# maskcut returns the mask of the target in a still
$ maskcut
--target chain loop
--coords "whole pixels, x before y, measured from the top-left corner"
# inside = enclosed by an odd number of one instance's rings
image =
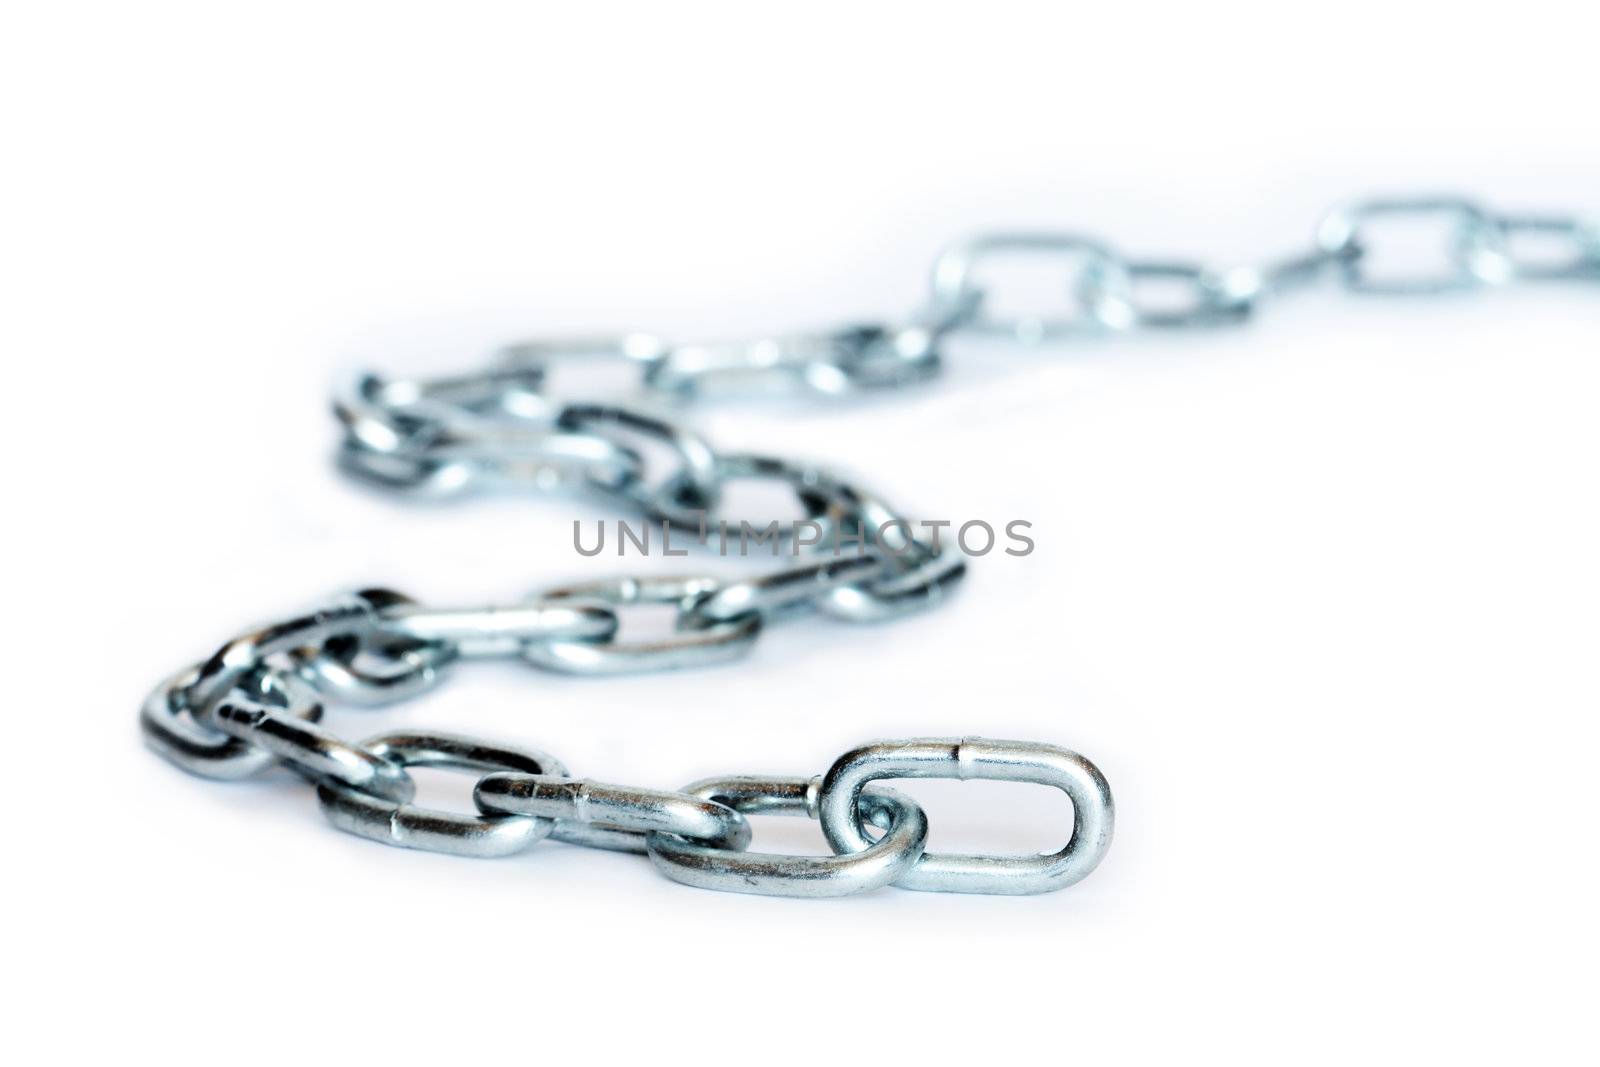
[[[743,850],[750,841],[750,827],[742,814],[724,805],[692,795],[560,777],[498,772],[483,777],[475,787],[474,800],[485,814],[525,814],[557,819],[553,839],[588,847],[642,854],[647,853],[646,834],[654,832],[668,833],[722,849]]]
[[[876,554],[829,559],[732,583],[722,584],[698,594],[686,613],[686,626],[697,629],[731,621],[753,612],[769,620],[802,607],[814,606],[842,588],[853,588],[881,573],[886,567],[885,561]]]
[[[319,645],[291,650],[290,657],[299,675],[325,695],[336,696],[344,702],[375,706],[412,698],[429,690],[441,680],[443,668],[456,658],[459,650],[453,643],[415,639],[383,633],[383,620],[394,612],[416,607],[413,599],[389,590],[369,590],[360,595],[373,611],[367,625],[326,638]]]
[[[1498,221],[1471,201],[1452,197],[1373,199],[1333,213],[1324,220],[1318,230],[1318,242],[1328,255],[1339,259],[1346,287],[1360,292],[1409,295],[1439,293],[1505,281],[1512,274],[1506,254],[1504,232]],[[1437,272],[1386,278],[1372,275],[1368,264],[1373,255],[1373,234],[1383,222],[1433,221],[1442,226],[1440,268]]]
[[[328,819],[337,828],[384,844],[464,856],[486,858],[513,854],[548,836],[554,828],[553,819],[513,814],[459,814],[421,807],[373,795],[351,785],[325,779],[317,787],[318,798]],[[423,766],[487,772],[516,771],[539,775],[565,775],[565,766],[544,753],[489,744],[469,738],[437,733],[395,733],[367,739],[359,746],[375,758],[404,767]]]
[[[716,455],[708,441],[690,429],[655,414],[617,404],[568,404],[560,412],[556,423],[565,429],[576,431],[595,430],[607,441],[618,435],[636,436],[645,444],[666,448],[677,461],[677,468],[665,478],[647,481],[642,470],[629,474],[625,480],[593,479],[597,488],[631,501],[646,509],[657,494],[659,485],[668,480],[682,481],[695,500],[707,508],[715,506],[719,487],[715,477]]]
[[[398,605],[380,612],[378,630],[386,637],[426,647],[447,647],[464,660],[520,656],[530,645],[559,640],[574,641],[606,641],[616,633],[619,623],[615,610],[604,603],[574,599],[554,600],[547,596],[534,596],[524,603],[505,607],[493,606],[465,609],[432,609],[413,604]]]
[[[651,577],[614,579],[572,585],[544,592],[548,599],[578,598],[599,600],[615,606],[658,604],[678,607],[674,633],[651,641],[584,640],[560,639],[525,645],[521,654],[527,661],[551,670],[580,674],[618,674],[698,667],[734,660],[746,655],[761,630],[762,617],[754,613],[702,625],[690,615],[695,602],[720,588],[720,581],[710,577]]]
[[[203,664],[197,664],[178,672],[158,685],[147,698],[141,710],[141,731],[148,746],[175,765],[199,776],[221,780],[235,780],[253,776],[277,762],[273,753],[235,736],[198,725],[190,709],[188,694],[200,675]],[[324,706],[301,687],[295,687],[285,675],[265,671],[242,681],[241,686],[262,701],[275,701],[291,715],[308,722],[320,720]]]
[[[903,888],[928,891],[994,894],[1032,894],[1057,890],[1081,880],[1100,863],[1111,843],[1114,810],[1108,783],[1091,763],[1074,752],[1040,743],[969,738],[944,739],[930,738],[871,743],[843,755],[824,776],[817,806],[822,827],[832,847],[840,853],[858,853],[873,846],[858,817],[858,800],[868,782],[888,778],[937,778],[1006,780],[1050,785],[1063,791],[1074,804],[1074,826],[1068,842],[1056,853],[1042,856],[1006,857],[987,855],[927,854],[894,882]]]
[[[1118,312],[1116,318],[1141,328],[1181,328],[1215,326],[1234,322],[1247,316],[1254,309],[1254,300],[1241,298],[1229,291],[1224,281],[1199,265],[1182,263],[1133,262],[1126,266],[1127,281],[1126,309]],[[1140,296],[1155,285],[1163,285],[1177,289],[1183,299],[1173,306],[1156,305]],[[1109,293],[1097,298],[1106,301],[1117,299]]]
[[[916,326],[898,328],[876,324],[844,327],[830,332],[802,333],[749,341],[671,346],[648,368],[642,380],[645,387],[682,401],[730,393],[806,391],[832,396],[909,384],[936,375],[940,365],[936,332]]]
[[[1529,215],[1500,217],[1497,222],[1504,239],[1504,253],[1509,261],[1511,277],[1526,280],[1600,280],[1600,227],[1568,217]],[[1531,236],[1554,246],[1555,254],[1535,259],[1519,254],[1519,245]]]
[[[363,642],[350,638],[334,638],[315,649],[298,649],[291,653],[298,674],[321,693],[347,703],[377,706],[407,700],[426,692],[442,681],[444,668],[456,658],[458,651],[448,644],[413,642]]]
[[[518,342],[502,349],[496,362],[501,372],[513,378],[524,375],[532,384],[532,396],[517,399],[517,412],[524,416],[546,416],[557,420],[561,409],[557,402],[547,399],[550,373],[563,363],[575,363],[593,368],[597,364],[611,363],[634,369],[637,376],[648,381],[671,351],[662,340],[648,334],[634,333],[613,336]]]
[[[717,454],[708,473],[709,490],[695,485],[681,473],[667,480],[646,507],[647,514],[678,529],[699,535],[730,520],[720,514],[715,505],[720,503],[724,486],[734,480],[774,481],[789,485],[800,497],[802,504],[814,504],[814,498],[807,495],[807,484],[818,476],[813,468],[784,459],[743,453]],[[776,545],[791,541],[796,535],[798,523],[779,523],[771,541]],[[807,519],[816,520],[821,509],[809,507]],[[759,528],[765,532],[769,524],[761,524]]]
[[[311,722],[254,700],[227,698],[217,704],[210,720],[217,729],[267,752],[315,780],[337,781],[360,793],[398,803],[410,802],[415,793],[415,784],[402,765],[370,750],[349,744]]]
[[[888,790],[860,794],[857,805],[858,816],[883,830],[881,838],[855,853],[821,857],[758,853],[725,849],[658,832],[647,837],[649,856],[659,871],[675,881],[699,888],[764,895],[798,897],[837,897],[868,891],[891,883],[904,876],[922,856],[928,826],[922,810],[908,798]],[[685,787],[683,792],[728,806],[739,812],[815,816],[816,779],[735,777],[697,782]]]
[[[1071,234],[1039,232],[1009,232],[984,235],[947,249],[934,264],[928,318],[943,330],[960,330],[1008,337],[1025,344],[1068,339],[1098,330],[1128,328],[1135,320],[1131,298],[1132,283],[1126,264],[1110,250],[1094,240]],[[1063,293],[1072,298],[1066,315],[1036,315],[999,317],[990,309],[992,290],[980,283],[981,268],[996,261],[1020,258],[1046,259],[1065,268]]]
[[[341,597],[307,614],[249,632],[233,639],[202,664],[195,678],[185,690],[183,698],[188,710],[201,725],[209,726],[215,704],[250,673],[261,668],[269,658],[340,637],[361,637],[373,627],[377,608],[406,600],[402,595],[384,589],[372,589]]]

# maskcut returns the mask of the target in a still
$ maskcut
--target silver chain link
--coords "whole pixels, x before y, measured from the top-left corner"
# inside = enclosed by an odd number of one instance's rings
[[[1519,280],[1600,281],[1600,229],[1572,217],[1498,215],[1460,198],[1367,200],[1326,217],[1310,250],[1259,266],[1228,269],[1126,257],[1103,243],[1067,233],[990,233],[947,249],[935,262],[927,304],[902,325],[868,325],[734,343],[674,345],[646,336],[511,345],[482,374],[401,381],[368,376],[334,406],[344,431],[339,462],[345,471],[383,488],[437,497],[485,486],[597,492],[665,525],[701,533],[722,523],[724,490],[735,479],[777,482],[795,495],[805,520],[772,524],[796,563],[734,582],[713,577],[627,577],[547,589],[511,606],[432,610],[390,590],[367,589],[231,640],[207,660],[167,678],[145,702],[140,722],[149,745],[176,765],[201,776],[235,780],[280,764],[314,782],[324,811],[336,827],[388,844],[481,857],[518,852],[543,839],[645,854],[669,878],[703,888],[778,895],[838,896],[892,884],[908,889],[976,893],[1039,893],[1065,887],[1090,874],[1110,845],[1114,809],[1107,781],[1083,756],[1048,744],[971,738],[880,741],[849,751],[817,778],[722,777],[666,792],[576,779],[551,755],[447,734],[385,734],[351,745],[322,727],[323,698],[367,706],[405,699],[436,686],[456,660],[515,657],[542,668],[586,675],[697,667],[743,656],[770,622],[810,608],[847,621],[879,621],[940,603],[964,577],[966,563],[953,546],[917,536],[901,512],[838,474],[779,458],[718,450],[667,412],[699,397],[742,390],[797,391],[827,396],[905,386],[937,376],[946,338],[990,334],[1032,344],[1142,328],[1212,327],[1245,321],[1268,299],[1332,278],[1355,292],[1431,294]],[[927,817],[911,798],[868,782],[898,776],[997,779],[1051,785],[1071,798],[1074,824],[1061,851],[1037,857],[926,853]],[[637,368],[637,394],[628,403],[560,401],[547,391],[552,370],[566,362],[617,361]],[[1065,305],[1025,315],[997,310],[993,268],[1020,258],[1061,271]],[[817,819],[834,856],[785,856],[750,852],[749,813],[805,815]],[[411,766],[447,767],[477,774],[474,814],[417,808]],[[1436,228],[1435,264],[1421,274],[1384,271],[1381,250],[1397,225]],[[633,605],[666,605],[676,612],[670,635],[650,640],[627,639],[622,618]],[[832,554],[798,536],[804,523],[833,537]]]

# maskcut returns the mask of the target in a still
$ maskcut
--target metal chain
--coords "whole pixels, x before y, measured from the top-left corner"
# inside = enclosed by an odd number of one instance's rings
[[[280,764],[312,781],[334,826],[384,843],[480,857],[515,853],[542,839],[644,854],[669,878],[703,888],[779,895],[838,896],[892,884],[908,889],[981,893],[1041,893],[1075,883],[1095,868],[1111,842],[1113,800],[1103,775],[1081,755],[1048,744],[963,738],[873,742],[846,753],[818,778],[735,777],[698,781],[674,793],[573,779],[553,756],[447,734],[385,734],[351,745],[320,726],[323,697],[366,706],[404,699],[435,686],[453,661],[511,656],[554,671],[604,674],[701,666],[743,656],[770,622],[810,608],[847,621],[878,621],[940,603],[965,575],[964,559],[875,495],[836,474],[785,459],[720,450],[661,410],[699,397],[749,388],[837,395],[920,383],[939,373],[943,340],[958,335],[997,335],[1030,344],[1140,328],[1209,327],[1245,321],[1268,299],[1333,277],[1354,292],[1433,294],[1519,279],[1600,281],[1600,229],[1570,217],[1494,214],[1465,199],[1439,198],[1369,200],[1326,217],[1309,251],[1259,266],[1219,271],[1188,263],[1127,258],[1100,242],[1060,232],[994,233],[951,247],[936,260],[926,306],[902,325],[870,325],[736,343],[673,345],[646,336],[512,345],[482,374],[423,380],[365,379],[334,407],[344,431],[339,460],[345,471],[387,489],[441,496],[488,485],[594,491],[699,539],[731,522],[721,507],[730,481],[767,480],[789,488],[806,518],[764,525],[762,534],[791,549],[792,566],[732,582],[712,577],[629,577],[547,589],[514,606],[431,610],[387,589],[364,590],[230,641],[207,660],[166,679],[145,702],[140,722],[149,745],[178,766],[205,777],[239,779]],[[927,818],[911,798],[868,782],[899,777],[988,778],[1053,785],[1071,798],[1074,824],[1062,850],[1038,857],[926,853]],[[566,361],[618,360],[637,367],[637,395],[628,403],[561,402],[548,393],[549,372]],[[996,309],[994,267],[1027,258],[1063,272],[1066,307],[1009,316]],[[818,820],[834,856],[782,856],[750,852],[749,813],[804,814]],[[474,814],[416,808],[410,766],[450,767],[478,774]],[[1393,275],[1380,265],[1394,226],[1434,228],[1437,263],[1429,272]],[[673,607],[676,623],[667,638],[628,640],[621,616],[641,603]]]

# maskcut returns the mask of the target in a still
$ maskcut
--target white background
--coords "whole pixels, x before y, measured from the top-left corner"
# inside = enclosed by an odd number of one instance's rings
[[[1370,301],[1326,291],[1283,302],[1249,327],[1022,352],[955,344],[939,385],[856,404],[734,405],[691,413],[719,442],[838,464],[918,514],[1034,522],[1035,554],[978,561],[957,602],[930,615],[865,630],[817,620],[773,630],[740,666],[626,680],[589,680],[483,665],[403,708],[331,713],[347,737],[426,725],[551,749],[583,776],[666,787],[727,772],[812,773],[871,736],[974,734],[1047,740],[1083,750],[1106,771],[1119,803],[1116,842],[1101,869],[1072,890],[1025,900],[885,892],[841,902],[802,902],[697,892],[664,880],[643,859],[553,845],[490,863],[388,849],[331,830],[306,787],[281,771],[241,785],[190,778],[140,747],[134,713],[148,686],[242,628],[357,583],[384,582],[436,603],[506,602],[547,583],[618,569],[570,550],[571,500],[491,498],[415,510],[352,487],[332,472],[328,388],[350,366],[474,368],[501,342],[542,333],[639,328],[710,337],[908,313],[941,243],[995,224],[1084,229],[1137,254],[1238,262],[1299,249],[1325,208],[1375,191],[1465,192],[1501,208],[1600,211],[1593,13],[1586,4],[1030,5],[570,5],[36,5],[0,25],[5,148],[0,326],[8,371],[7,727],[9,1044],[185,1061],[434,1062],[607,1053],[642,1062],[1044,1060],[1070,1062],[1594,1061],[1595,784],[1600,306],[1594,287],[1526,287],[1454,299]],[[942,847],[1053,848],[1066,806],[1037,788],[914,782]],[[814,826],[758,819],[758,847],[821,850]],[[461,804],[469,783],[427,776],[426,797]]]

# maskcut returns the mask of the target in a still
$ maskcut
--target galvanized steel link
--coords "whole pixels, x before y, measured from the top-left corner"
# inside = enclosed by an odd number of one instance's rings
[[[544,595],[550,599],[581,598],[598,600],[617,607],[642,604],[678,605],[677,631],[669,636],[646,641],[619,641],[609,636],[603,639],[558,639],[526,644],[520,653],[526,661],[559,672],[585,674],[618,674],[699,667],[734,660],[746,654],[761,630],[764,615],[753,610],[727,619],[689,626],[689,612],[699,599],[717,592],[721,583],[714,577],[646,577],[603,580],[547,590]]]
[[[684,792],[670,792],[547,775],[501,773],[484,776],[475,787],[474,800],[484,813],[540,815],[558,820],[552,836],[557,840],[589,847],[645,854],[648,833],[659,832],[706,843],[715,848],[743,850],[750,841],[750,826],[741,813],[725,805]]]
[[[154,688],[141,708],[140,726],[145,742],[151,749],[179,767],[200,776],[222,780],[237,780],[255,775],[276,763],[276,755],[241,738],[199,725],[191,711],[188,695],[204,664],[196,664],[165,679]],[[293,715],[310,722],[319,720],[324,706],[302,687],[294,687],[283,673],[263,672],[241,679],[238,689],[250,697],[274,701]]]
[[[920,807],[902,794],[884,790],[857,796],[859,817],[882,830],[880,839],[853,853],[822,857],[761,853],[720,848],[664,833],[651,833],[647,840],[650,859],[665,876],[693,887],[731,892],[790,897],[838,897],[874,890],[905,876],[922,856],[928,830],[926,818]],[[745,813],[816,816],[817,778],[758,778],[742,776],[700,781],[685,787],[683,792],[723,804]]]
[[[416,806],[372,794],[355,785],[324,778],[317,786],[317,795],[327,817],[337,828],[384,844],[471,857],[499,857],[519,852],[550,834],[556,825],[551,818],[516,814],[461,814]],[[457,735],[434,733],[395,733],[367,739],[359,746],[375,758],[404,766],[427,766],[485,772],[516,771],[539,775],[565,775],[565,766],[548,754],[493,744]]]
[[[1082,880],[1100,863],[1110,845],[1113,826],[1113,801],[1108,783],[1091,762],[1068,750],[1041,743],[972,738],[933,738],[874,742],[843,755],[824,777],[817,806],[822,828],[832,847],[840,853],[857,853],[873,846],[860,823],[857,802],[868,782],[888,778],[934,778],[1002,780],[1050,785],[1064,792],[1073,804],[1074,824],[1067,843],[1054,854],[1031,856],[926,854],[894,883],[904,888],[928,891],[1017,895],[1050,892]]]

